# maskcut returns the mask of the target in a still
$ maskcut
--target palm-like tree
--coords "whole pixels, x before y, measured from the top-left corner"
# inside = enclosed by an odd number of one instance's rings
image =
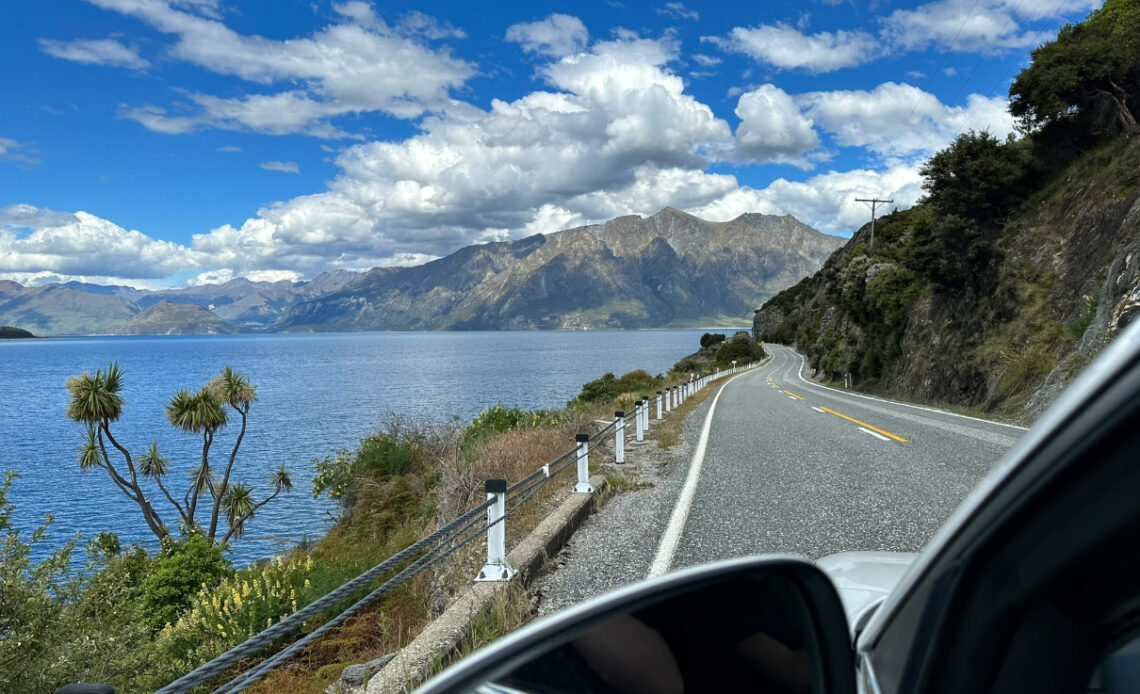
[[[290,475],[283,462],[278,469],[271,475],[270,482],[274,489],[272,494],[260,502],[254,503],[251,492],[245,484],[240,482],[234,484],[228,489],[222,505],[226,514],[227,525],[229,529],[221,541],[225,543],[231,539],[240,539],[244,533],[244,523],[253,518],[256,511],[283,492],[291,492],[293,487]]]
[[[126,496],[139,505],[151,530],[161,540],[170,535],[140,485],[140,478],[152,481],[181,516],[183,526],[188,529],[196,528],[195,515],[199,499],[208,493],[213,503],[209,527],[205,537],[215,543],[220,515],[224,512],[228,529],[221,542],[242,537],[245,523],[256,511],[281,493],[292,490],[291,477],[283,465],[270,477],[274,492],[260,502],[255,502],[252,490],[243,483],[231,484],[230,480],[238,452],[246,432],[251,405],[257,398],[256,389],[244,374],[228,366],[198,391],[179,389],[165,407],[168,422],[179,430],[203,437],[199,464],[190,471],[190,482],[180,504],[164,484],[171,464],[159,451],[157,442],[152,442],[146,452],[135,461],[111,434],[110,425],[121,417],[124,404],[121,395],[123,376],[116,362],[107,369],[68,378],[67,385],[71,398],[67,411],[69,418],[87,425],[87,437],[77,450],[81,470],[104,469]],[[230,410],[240,416],[241,426],[220,480],[211,468],[209,453],[217,432],[228,424]],[[106,441],[119,451],[125,463],[125,472],[120,472],[107,456]]]
[[[68,379],[66,385],[71,397],[66,413],[68,418],[87,425],[87,438],[78,451],[81,470],[103,468],[121,491],[138,506],[149,528],[160,540],[169,535],[160,517],[141,488],[138,473],[130,454],[113,436],[110,425],[121,417],[124,402],[121,396],[124,378],[116,362],[105,370],[97,370],[93,375],[86,372]],[[106,452],[107,441],[124,457],[125,473],[115,466]]]
[[[203,389],[210,391],[216,400],[227,405],[240,415],[241,427],[228,459],[218,492],[218,497],[224,497],[228,491],[231,473],[240,447],[247,429],[248,415],[252,404],[257,398],[256,389],[244,374],[227,365],[220,374],[212,379]],[[207,536],[212,541],[216,536],[221,506],[215,503]]]
[[[216,432],[227,424],[227,414],[223,404],[209,387],[203,387],[196,392],[192,392],[184,388],[177,391],[165,408],[167,419],[171,425],[187,433],[198,434],[202,436],[201,456],[195,482],[184,497],[185,509],[184,517],[189,525],[193,525],[198,501],[201,495],[203,482],[214,501],[215,513],[222,494],[216,489],[210,468],[209,454]],[[206,537],[213,541],[213,532]]]

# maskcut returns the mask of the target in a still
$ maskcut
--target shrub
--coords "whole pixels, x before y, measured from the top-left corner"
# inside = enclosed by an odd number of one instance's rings
[[[310,556],[298,556],[288,559],[278,558],[257,564],[224,579],[212,587],[204,584],[188,595],[187,608],[178,619],[166,625],[159,634],[159,642],[171,658],[203,662],[257,634],[316,598],[309,576],[314,564]]]
[[[74,542],[69,542],[45,561],[37,565],[29,560],[33,549],[45,536],[52,521],[50,514],[44,524],[33,531],[26,543],[20,536],[20,531],[12,528],[11,517],[14,507],[6,498],[12,481],[19,475],[8,471],[0,484],[0,691],[45,691],[51,688],[50,683],[44,681],[44,668],[56,642],[64,632],[65,621],[61,617],[61,601],[59,597],[66,589],[63,579],[68,569]]]
[[[719,365],[729,365],[734,359],[739,364],[760,359],[764,356],[764,352],[760,345],[753,341],[747,333],[742,332],[735,334],[733,338],[723,343],[717,350],[715,360]]]
[[[576,403],[586,403],[591,404],[611,401],[625,393],[639,393],[646,394],[663,386],[663,378],[655,377],[643,370],[635,370],[617,378],[611,373],[606,373],[600,378],[589,382],[584,385],[579,395],[568,405],[573,408]]]
[[[192,596],[203,586],[212,587],[232,572],[231,563],[222,555],[222,547],[212,545],[200,534],[192,534],[181,542],[167,540],[154,561],[152,570],[143,583],[141,602],[144,623],[154,631],[161,629],[167,624],[175,622],[183,611],[189,606]]]
[[[380,432],[371,435],[362,440],[356,463],[360,472],[373,472],[390,476],[406,474],[410,466],[416,451],[416,441],[407,438],[401,439],[392,433]]]
[[[498,405],[483,409],[465,430],[463,435],[469,440],[485,440],[502,433],[516,429],[559,425],[563,420],[558,413],[546,410],[527,411],[518,407],[508,408]]]
[[[726,339],[726,335],[722,333],[704,333],[700,340],[700,345],[702,349],[712,346],[725,341]]]

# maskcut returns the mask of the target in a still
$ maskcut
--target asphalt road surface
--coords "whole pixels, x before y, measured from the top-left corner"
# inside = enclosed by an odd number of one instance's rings
[[[1023,433],[1023,429],[822,387],[800,376],[804,358],[788,348],[769,345],[774,358],[763,367],[738,377],[723,388],[711,419],[702,464],[683,523],[672,523],[677,542],[667,565],[672,569],[729,557],[762,553],[790,553],[813,558],[848,550],[919,551],[960,502]]]

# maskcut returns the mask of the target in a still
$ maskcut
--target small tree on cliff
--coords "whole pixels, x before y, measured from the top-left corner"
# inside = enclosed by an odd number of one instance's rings
[[[137,506],[148,528],[160,541],[170,536],[169,530],[144,486],[144,480],[151,480],[178,516],[184,529],[198,531],[211,544],[240,538],[244,531],[244,523],[254,517],[255,512],[281,493],[292,490],[291,476],[283,464],[269,479],[274,491],[258,503],[254,500],[252,491],[245,483],[231,483],[231,474],[246,431],[251,404],[256,400],[256,389],[244,375],[228,366],[195,393],[181,388],[165,407],[168,421],[176,428],[202,437],[201,458],[191,472],[191,480],[180,501],[165,483],[171,463],[159,453],[157,442],[151,443],[147,451],[136,459],[112,434],[111,425],[121,417],[124,402],[120,394],[123,386],[123,374],[116,363],[103,370],[72,377],[66,383],[71,399],[67,412],[68,418],[87,425],[86,439],[78,450],[81,470],[103,469],[124,495]],[[240,416],[241,427],[219,479],[211,465],[210,452],[217,432],[227,425],[231,411]],[[198,522],[199,503],[209,506],[205,527]],[[107,443],[116,450],[122,460],[121,465],[115,464],[108,452]],[[224,516],[226,527],[219,540],[219,520]]]

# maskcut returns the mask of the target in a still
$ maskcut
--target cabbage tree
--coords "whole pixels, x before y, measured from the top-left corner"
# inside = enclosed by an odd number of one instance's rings
[[[241,538],[246,523],[256,511],[281,493],[292,490],[291,476],[283,465],[269,478],[273,492],[258,502],[250,486],[232,481],[236,460],[247,430],[249,410],[257,398],[256,389],[244,374],[228,366],[219,374],[196,391],[181,389],[174,394],[164,409],[170,425],[185,433],[202,437],[198,463],[190,469],[189,481],[180,497],[171,491],[167,477],[173,465],[159,451],[157,442],[152,442],[142,455],[135,457],[112,434],[111,425],[121,417],[124,404],[122,397],[123,375],[116,362],[106,369],[69,378],[66,385],[72,398],[66,413],[69,418],[87,425],[86,437],[77,451],[81,470],[103,469],[124,495],[138,506],[149,529],[160,541],[171,534],[146,489],[153,483],[169,507],[177,514],[183,530],[200,532],[210,544]],[[216,470],[210,456],[217,433],[230,423],[231,415],[240,419],[240,429],[223,463]],[[107,443],[118,452],[121,463],[114,462],[108,452]],[[226,525],[224,533],[218,525],[222,519]]]

